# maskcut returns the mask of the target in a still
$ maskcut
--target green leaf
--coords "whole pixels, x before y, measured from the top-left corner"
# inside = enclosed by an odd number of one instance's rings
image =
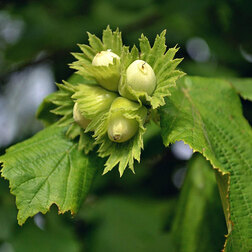
[[[77,144],[69,140],[65,136],[66,127],[50,126],[37,134],[33,137],[8,149],[5,155],[0,157],[0,163],[4,163],[1,172],[2,176],[9,180],[11,191],[16,197],[16,203],[18,210],[18,221],[21,226],[28,217],[34,216],[38,212],[46,213],[52,204],[56,204],[59,209],[59,213],[63,213],[67,211],[71,211],[71,213],[76,213],[89,190],[99,164],[99,160],[93,155],[86,156],[78,150]]]
[[[240,95],[244,99],[252,101],[252,78],[230,78],[228,80],[235,89]]]
[[[84,153],[87,154],[95,148],[95,142],[93,138],[92,139],[92,134],[88,133],[84,133],[84,132],[85,131],[81,130],[79,142],[78,149],[79,151],[84,150]]]
[[[91,47],[95,49],[95,51],[99,52],[105,50],[104,46],[100,39],[98,38],[94,35],[88,32],[87,31],[88,36],[88,40]]]
[[[161,110],[161,125],[163,140],[165,145],[181,140],[190,145],[192,149],[201,153],[210,161],[213,167],[221,173],[229,176],[228,184],[229,192],[229,209],[225,210],[229,212],[229,219],[232,223],[232,229],[229,233],[226,242],[225,251],[249,251],[252,247],[252,193],[252,186],[251,182],[252,178],[252,133],[249,125],[242,115],[241,104],[239,98],[234,90],[228,82],[222,80],[197,77],[186,77],[174,89],[170,98],[166,100],[166,104]]]
[[[163,56],[166,50],[165,39],[166,30],[165,30],[159,35],[157,35],[153,46],[152,49],[150,46],[148,40],[145,36],[142,35],[140,40],[139,38],[140,43],[140,47],[142,54],[141,59],[148,62],[151,66],[153,69],[160,56]]]
[[[182,189],[180,193],[177,209],[171,231],[175,249],[175,251],[180,252],[202,251],[206,252],[219,251],[221,250],[224,242],[225,222],[222,212],[222,208],[214,173],[209,162],[208,162],[200,155],[193,158],[190,162]],[[204,242],[202,242],[202,237],[204,237]]]
[[[118,55],[121,55],[122,47],[123,47],[122,42],[121,31],[120,33],[118,27],[113,33],[109,26],[107,26],[106,30],[103,31],[103,35],[102,40],[103,38],[104,49],[108,50],[109,49],[110,49],[115,53]]]
[[[146,61],[151,51],[151,48],[148,38],[142,34],[141,33],[141,38],[139,39],[140,45],[141,54],[142,60]]]

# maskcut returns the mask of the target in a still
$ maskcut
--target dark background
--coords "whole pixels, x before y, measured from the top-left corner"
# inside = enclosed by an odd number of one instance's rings
[[[17,1],[0,1],[0,154],[4,154],[5,148],[32,135],[43,127],[35,119],[34,115],[37,107],[44,97],[56,89],[54,83],[68,79],[73,72],[67,65],[74,60],[70,53],[78,51],[77,43],[87,43],[87,31],[101,37],[102,31],[109,24],[112,29],[119,27],[122,32],[124,44],[129,45],[138,44],[138,39],[143,32],[152,44],[157,33],[167,29],[167,46],[172,47],[177,44],[181,48],[176,56],[185,58],[179,67],[189,75],[220,77],[252,77],[252,1],[226,0],[215,1],[205,0],[174,0],[170,1],[138,0],[85,1],[77,0]],[[161,138],[154,129],[153,137],[149,138],[142,158],[143,162],[136,167],[136,175],[132,175],[128,170],[121,180],[116,169],[102,178],[100,171],[90,196],[77,217],[73,219],[69,216],[56,216],[56,206],[45,217],[39,214],[34,219],[30,219],[22,228],[17,226],[14,198],[10,195],[7,182],[0,179],[0,251],[81,251],[123,251],[123,241],[137,251],[167,251],[164,245],[169,242],[157,242],[154,232],[145,234],[146,229],[151,229],[157,225],[164,235],[169,232],[176,203],[187,167],[186,160],[190,158],[192,152],[182,144],[175,145],[172,150],[163,148]],[[216,196],[220,228],[215,230],[214,240],[219,244],[224,243],[225,223],[217,193]],[[242,100],[245,118],[252,122],[251,103]],[[153,241],[148,250],[141,244],[148,240]],[[119,233],[114,230],[117,225],[121,226]],[[137,225],[139,218],[143,218],[143,223]],[[113,215],[116,209],[118,216]],[[89,205],[93,205],[92,212]],[[155,250],[150,248],[155,245]],[[142,203],[138,204],[140,198]]]

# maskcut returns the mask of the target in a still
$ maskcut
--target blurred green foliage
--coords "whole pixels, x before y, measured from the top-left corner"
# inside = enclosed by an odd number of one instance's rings
[[[27,65],[50,60],[54,67],[57,82],[67,78],[70,73],[67,64],[74,60],[69,52],[78,50],[76,43],[87,43],[87,36],[86,31],[99,35],[102,30],[109,24],[112,28],[119,27],[124,34],[125,44],[132,45],[137,42],[137,38],[143,32],[153,41],[156,34],[167,28],[168,47],[177,44],[181,47],[180,56],[186,57],[182,66],[188,74],[205,75],[222,75],[251,76],[251,64],[242,57],[241,49],[251,55],[252,33],[251,4],[249,0],[214,1],[207,0],[203,1],[197,0],[190,1],[182,0],[157,1],[149,0],[134,1],[110,0],[83,1],[79,0],[69,1],[62,0],[52,1],[45,0],[37,1],[25,1],[13,0],[0,3],[1,12],[10,15],[10,19],[22,21],[21,34],[15,43],[9,43],[0,36],[1,54],[2,61],[0,71],[0,79],[15,69],[19,69]],[[192,62],[186,50],[186,42],[193,37],[199,37],[205,40],[209,47],[211,54],[210,58],[205,62]]]

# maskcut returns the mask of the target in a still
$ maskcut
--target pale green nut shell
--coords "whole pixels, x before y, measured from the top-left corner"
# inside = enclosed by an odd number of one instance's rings
[[[139,126],[137,121],[135,120],[137,119],[129,119],[125,117],[120,113],[122,112],[115,112],[111,117],[109,121],[108,128],[108,136],[111,141],[119,143],[125,142],[132,138],[136,133],[138,130]]]
[[[121,97],[117,97],[113,102],[111,106],[111,110],[124,109],[130,108],[129,109],[133,108],[137,109],[139,106],[139,104],[130,100],[126,99],[128,98]]]
[[[103,87],[108,90],[113,91],[118,91],[118,86],[120,78],[120,73],[119,68],[113,68],[113,70],[110,66],[110,68],[108,68],[106,76],[102,75],[98,77],[98,75],[96,78],[97,82]],[[92,65],[97,67],[101,66],[105,66],[108,67],[113,64],[113,59],[115,58],[120,61],[120,57],[109,49],[106,51],[102,51],[96,54],[92,61]]]
[[[119,60],[120,60],[120,57],[116,54],[109,50],[105,51],[102,51],[96,54],[92,61],[92,65],[97,66],[108,66],[109,64],[113,64],[113,59],[116,58]]]
[[[98,114],[105,111],[109,109],[114,100],[118,97],[116,93],[115,92],[111,92],[99,86],[93,85],[84,85],[80,84],[77,88],[78,88],[78,90],[72,97],[73,99],[77,101],[79,110],[81,111],[82,115],[86,117],[88,119],[92,119],[98,115],[96,114]]]
[[[135,107],[137,108],[138,104],[127,99],[122,97],[117,97],[114,101],[111,106],[112,115],[110,116],[108,124],[108,129],[107,131],[109,139],[114,142],[120,143],[125,142],[132,138],[137,132],[139,128],[139,124],[136,119],[131,119],[127,118],[123,115],[124,113],[123,109],[125,109]]]
[[[130,86],[133,90],[142,92],[146,92],[150,97],[152,95],[156,87],[156,77],[154,72],[151,66],[146,62],[142,60],[135,60],[134,62],[130,64],[126,71],[126,85]]]
[[[75,103],[73,109],[73,116],[74,120],[81,128],[86,129],[88,125],[88,124],[92,121],[88,119],[83,116],[80,111],[78,107],[78,105],[79,104]]]

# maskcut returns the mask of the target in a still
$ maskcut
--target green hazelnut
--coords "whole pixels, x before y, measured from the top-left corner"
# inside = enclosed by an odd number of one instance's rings
[[[129,119],[123,116],[121,112],[117,112],[113,113],[109,121],[108,128],[108,136],[111,141],[119,143],[125,142],[132,138],[136,133],[138,130],[139,126],[137,121],[135,120],[137,119]]]
[[[126,112],[131,110],[138,111],[139,107],[139,104],[122,97],[117,97],[114,101],[111,106],[110,111],[111,111],[111,115],[108,122],[108,129],[107,131],[109,139],[114,142],[120,143],[125,142],[132,138],[137,132],[139,128],[139,124],[137,120],[134,118],[135,119],[130,119],[125,116]],[[140,109],[145,111],[146,109],[143,105]],[[145,120],[146,114],[148,113],[144,113],[143,112],[144,116],[143,120]]]
[[[118,86],[120,78],[120,71],[118,65],[113,65],[114,61],[113,61],[115,57],[118,61],[121,58],[110,50],[106,50],[108,51],[102,51],[96,54],[94,58],[93,57],[92,65],[98,67],[106,66],[107,67],[112,66],[106,70],[105,75],[104,72],[104,68],[101,75],[99,74],[95,77],[98,83],[104,88],[111,91],[118,91]]]
[[[135,60],[134,62],[130,64],[126,71],[126,85],[130,86],[133,90],[137,91],[146,92],[149,96],[152,95],[156,87],[156,77],[154,72],[151,66],[146,62],[142,60]]]
[[[80,84],[76,86],[76,90],[75,94],[71,97],[78,103],[78,108],[79,110],[85,118],[89,119],[93,119],[99,114],[109,110],[114,100],[118,97],[116,93],[115,92],[111,92],[99,86],[95,85],[86,85]]]
[[[139,106],[139,104],[130,100],[126,99],[128,98],[120,97],[116,97],[118,98],[114,99],[113,103],[111,105],[111,110],[112,110],[116,111],[114,110],[122,109],[127,110],[127,108],[130,109],[137,109]]]
[[[73,117],[75,121],[78,125],[84,129],[86,129],[86,128],[91,121],[91,120],[88,119],[83,116],[80,111],[78,107],[78,105],[79,104],[75,103],[73,109]]]
[[[106,51],[102,51],[96,54],[92,61],[92,65],[97,66],[108,66],[109,64],[113,64],[113,59],[115,58],[119,60],[120,60],[120,57],[116,54],[111,51],[112,50],[108,50]]]

